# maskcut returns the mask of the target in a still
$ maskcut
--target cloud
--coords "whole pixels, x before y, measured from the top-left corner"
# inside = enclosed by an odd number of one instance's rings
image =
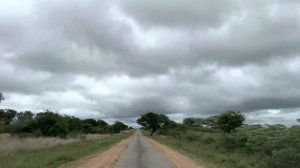
[[[131,17],[135,19],[146,26],[150,26],[183,27],[196,27],[194,28],[202,27],[206,28],[218,26],[222,25],[228,17],[230,17],[231,12],[235,9],[234,1],[230,2],[222,0],[220,1],[214,1],[204,0],[200,1],[194,0],[188,1],[187,3],[183,3],[179,0],[172,1],[172,3],[166,0],[158,1],[150,1],[142,0],[137,2],[133,0],[127,0],[123,1],[120,1],[120,8]]]
[[[4,1],[0,8],[0,91],[4,93],[7,99],[1,103],[1,108],[15,108],[21,110],[35,110],[52,109],[61,113],[83,117],[103,118],[112,122],[117,119],[122,119],[129,123],[142,113],[150,111],[166,114],[177,121],[189,116],[205,117],[229,110],[240,110],[246,114],[250,123],[264,122],[292,124],[299,109],[300,55],[299,45],[300,37],[300,13],[297,7],[300,2],[272,0],[262,1],[257,0],[249,1],[188,1],[184,3],[177,1],[162,1],[156,2],[124,0],[104,1],[86,0],[45,1],[29,0],[22,2],[11,0]],[[280,110],[279,114],[271,110]],[[261,115],[262,119],[254,118]],[[294,110],[293,115],[288,111]]]

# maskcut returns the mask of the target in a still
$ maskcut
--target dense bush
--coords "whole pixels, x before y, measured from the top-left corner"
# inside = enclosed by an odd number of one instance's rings
[[[43,112],[35,114],[29,111],[22,112],[18,112],[14,110],[8,109],[0,110],[0,133],[8,132],[14,134],[33,134],[37,136],[50,136],[65,137],[69,134],[84,133],[118,133],[123,130],[128,129],[128,126],[123,123],[118,121],[111,126],[109,126],[106,122],[102,120],[88,119],[82,120],[73,116],[61,115],[48,111]]]
[[[222,115],[210,117],[205,119],[193,118],[184,119],[182,124],[177,124],[177,126],[172,128],[166,128],[160,129],[158,133],[172,137],[182,144],[186,144],[187,146],[181,148],[192,152],[191,153],[199,155],[193,148],[203,148],[207,154],[201,154],[208,158],[215,158],[214,162],[220,162],[221,165],[225,167],[249,167],[294,168],[298,168],[300,164],[300,126],[296,126],[288,127],[284,125],[243,125],[241,124],[244,118],[237,113],[233,120],[230,120],[231,116],[228,117],[228,111],[225,118],[222,122],[214,122],[219,121]],[[237,124],[224,129],[224,127],[229,126],[235,120],[239,122]],[[223,127],[219,126],[223,123]]]

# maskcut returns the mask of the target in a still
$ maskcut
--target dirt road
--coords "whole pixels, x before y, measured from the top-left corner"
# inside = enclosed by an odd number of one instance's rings
[[[139,131],[137,131],[135,136],[128,146],[128,148],[121,154],[118,162],[116,166],[116,168],[175,168],[175,166],[169,161],[155,148],[144,138],[142,137],[141,136]]]
[[[98,155],[96,155],[87,159],[83,159],[79,161],[71,166],[66,166],[69,168],[113,168],[175,168],[205,168],[198,165],[187,157],[176,151],[149,138],[145,137],[141,135],[140,131],[136,131],[134,136],[121,142],[108,150]]]

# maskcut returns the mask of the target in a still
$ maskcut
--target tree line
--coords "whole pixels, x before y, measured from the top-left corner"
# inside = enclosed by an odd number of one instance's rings
[[[217,115],[209,117],[205,119],[201,118],[187,118],[183,119],[183,125],[190,126],[197,126],[211,128],[217,128],[225,132],[229,133],[239,127],[243,125],[246,117],[239,112],[231,111],[227,111],[227,112],[220,114],[222,115]],[[150,135],[152,136],[154,132],[160,128],[168,129],[169,128],[174,128],[180,125],[174,121],[170,120],[166,115],[154,113],[155,112],[149,112],[144,114],[143,114],[137,119],[137,123],[143,127],[143,129],[151,129],[151,131]]]
[[[89,133],[97,133],[101,134],[106,133],[118,133],[129,128],[127,125],[119,121],[117,121],[110,125],[103,120],[99,119],[98,120],[92,119],[80,119],[76,117],[67,115],[61,115],[47,110],[43,112],[36,113],[36,114],[30,111],[18,112],[12,109],[0,109],[0,133],[6,133],[17,134],[26,133],[35,135],[40,136],[52,136],[65,137],[71,133],[75,134],[80,133],[88,134]]]
[[[19,112],[15,110],[11,109],[0,109],[0,133],[22,134],[25,133],[32,134],[38,136],[52,136],[65,137],[69,134],[73,134],[82,133],[86,134],[91,133],[97,133],[101,134],[106,133],[118,133],[121,131],[132,128],[122,122],[118,121],[110,125],[105,121],[100,119],[96,120],[91,118],[89,119],[80,119],[76,117],[67,115],[61,115],[57,113],[47,110],[43,112],[34,113],[30,111]],[[6,99],[0,91],[0,102]]]

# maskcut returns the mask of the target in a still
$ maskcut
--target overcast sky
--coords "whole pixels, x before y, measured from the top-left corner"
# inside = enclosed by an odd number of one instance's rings
[[[1,103],[0,108],[11,108],[19,110],[31,110],[36,112],[48,109],[64,114],[72,115],[83,118],[100,118],[109,121],[120,120],[132,125],[140,114],[151,111],[166,114],[172,119],[179,121],[186,117],[205,117],[221,113],[227,110],[243,111],[247,118],[247,123],[281,123],[290,125],[296,123],[296,118],[300,118],[300,1],[292,0],[163,0],[156,1],[142,0],[111,0],[107,1],[91,0],[0,0],[0,90],[7,99]]]

